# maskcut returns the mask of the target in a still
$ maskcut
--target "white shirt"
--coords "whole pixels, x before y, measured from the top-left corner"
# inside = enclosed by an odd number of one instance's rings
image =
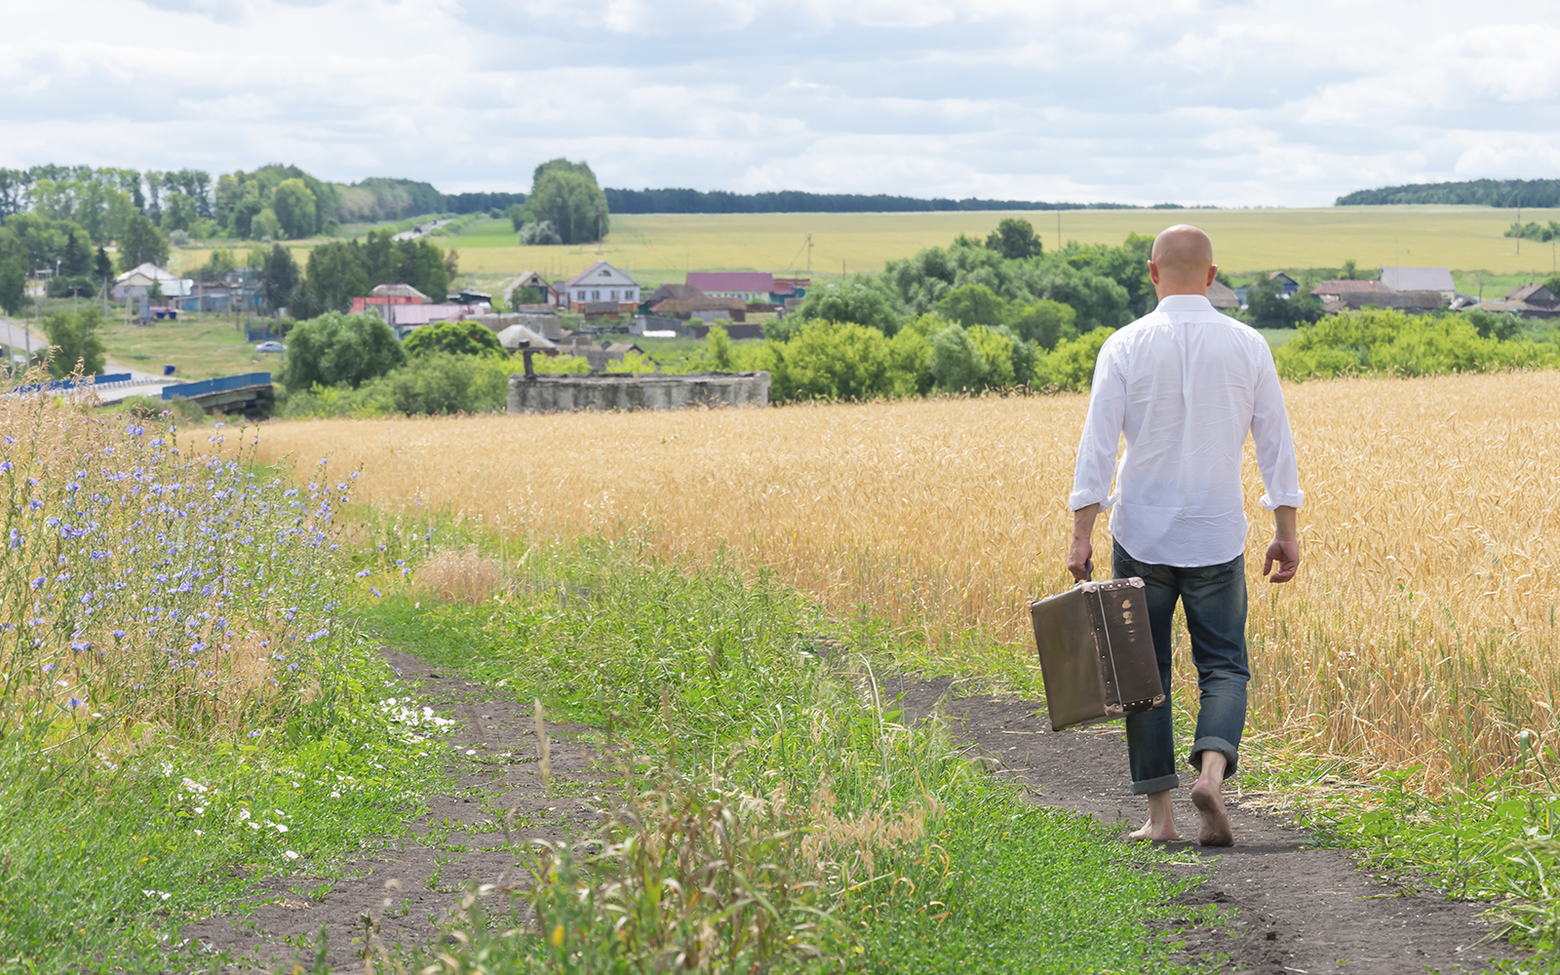
[[[1076,463],[1072,510],[1098,503],[1111,511],[1110,526],[1113,536],[1136,561],[1181,567],[1209,566],[1229,561],[1243,552],[1247,530],[1240,474],[1246,437],[1251,434],[1266,492],[1260,501],[1266,509],[1303,504],[1290,426],[1272,355],[1264,338],[1252,328],[1217,312],[1203,295],[1171,295],[1161,301],[1155,311],[1109,336],[1100,350]],[[1122,435],[1127,443],[1115,472],[1116,494],[1110,494],[1112,468]]]

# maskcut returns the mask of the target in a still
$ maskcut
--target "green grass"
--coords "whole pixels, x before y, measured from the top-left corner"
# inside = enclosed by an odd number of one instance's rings
[[[763,960],[816,971],[1180,971],[1167,959],[1173,944],[1152,926],[1185,913],[1167,904],[1188,883],[1152,866],[1168,859],[1163,851],[1121,843],[1112,830],[1079,816],[1032,805],[1017,788],[996,781],[935,728],[910,728],[873,706],[870,660],[886,647],[847,647],[851,634],[830,623],[817,607],[764,578],[748,583],[733,569],[694,570],[656,562],[630,546],[583,540],[548,550],[510,548],[502,561],[513,566],[508,593],[473,606],[400,595],[368,608],[366,620],[383,639],[520,699],[540,698],[550,716],[590,724],[610,740],[629,745],[623,768],[636,818],[608,828],[606,850],[581,862],[557,852],[531,899],[545,939],[499,939],[472,914],[461,927],[471,944],[458,970],[558,971],[570,956],[577,972],[630,970],[668,945],[688,946],[706,922],[715,925],[713,939],[745,960],[732,971]],[[735,933],[711,910],[661,894],[653,911],[644,899],[668,878],[688,887],[759,889],[774,905],[771,930],[789,931],[789,943],[735,948]],[[749,837],[694,879],[684,857],[645,857],[661,841],[670,849],[697,849],[706,834],[696,827],[721,811],[762,823],[731,834]],[[868,853],[848,838],[851,823],[864,824]],[[615,919],[623,915],[633,935],[614,935]],[[829,840],[808,854],[805,836]],[[780,885],[774,871],[804,886]],[[750,899],[739,909],[763,915]],[[890,831],[913,821],[899,840]],[[820,954],[809,962],[801,944]]]

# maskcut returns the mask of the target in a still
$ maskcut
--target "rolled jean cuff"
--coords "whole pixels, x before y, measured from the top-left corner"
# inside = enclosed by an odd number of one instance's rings
[[[1134,781],[1131,785],[1131,792],[1135,795],[1141,795],[1155,793],[1177,788],[1181,785],[1179,775],[1174,773],[1142,781]]]
[[[1238,766],[1238,749],[1225,738],[1214,736],[1204,736],[1195,740],[1189,753],[1188,762],[1192,767],[1200,770],[1201,765],[1198,759],[1203,751],[1215,751],[1224,755],[1227,759],[1226,776],[1235,774]]]

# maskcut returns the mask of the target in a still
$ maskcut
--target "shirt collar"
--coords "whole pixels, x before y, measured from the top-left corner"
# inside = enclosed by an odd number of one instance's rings
[[[1205,295],[1194,295],[1179,294],[1167,296],[1160,300],[1155,310],[1169,312],[1214,312],[1213,307]]]

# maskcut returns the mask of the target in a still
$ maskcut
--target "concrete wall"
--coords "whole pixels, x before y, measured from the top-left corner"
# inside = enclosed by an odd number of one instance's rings
[[[543,375],[529,380],[522,374],[511,375],[508,394],[508,413],[519,413],[600,410],[678,409],[699,406],[768,406],[771,374],[762,371],[754,373],[702,373],[683,375],[650,374],[632,375]]]

